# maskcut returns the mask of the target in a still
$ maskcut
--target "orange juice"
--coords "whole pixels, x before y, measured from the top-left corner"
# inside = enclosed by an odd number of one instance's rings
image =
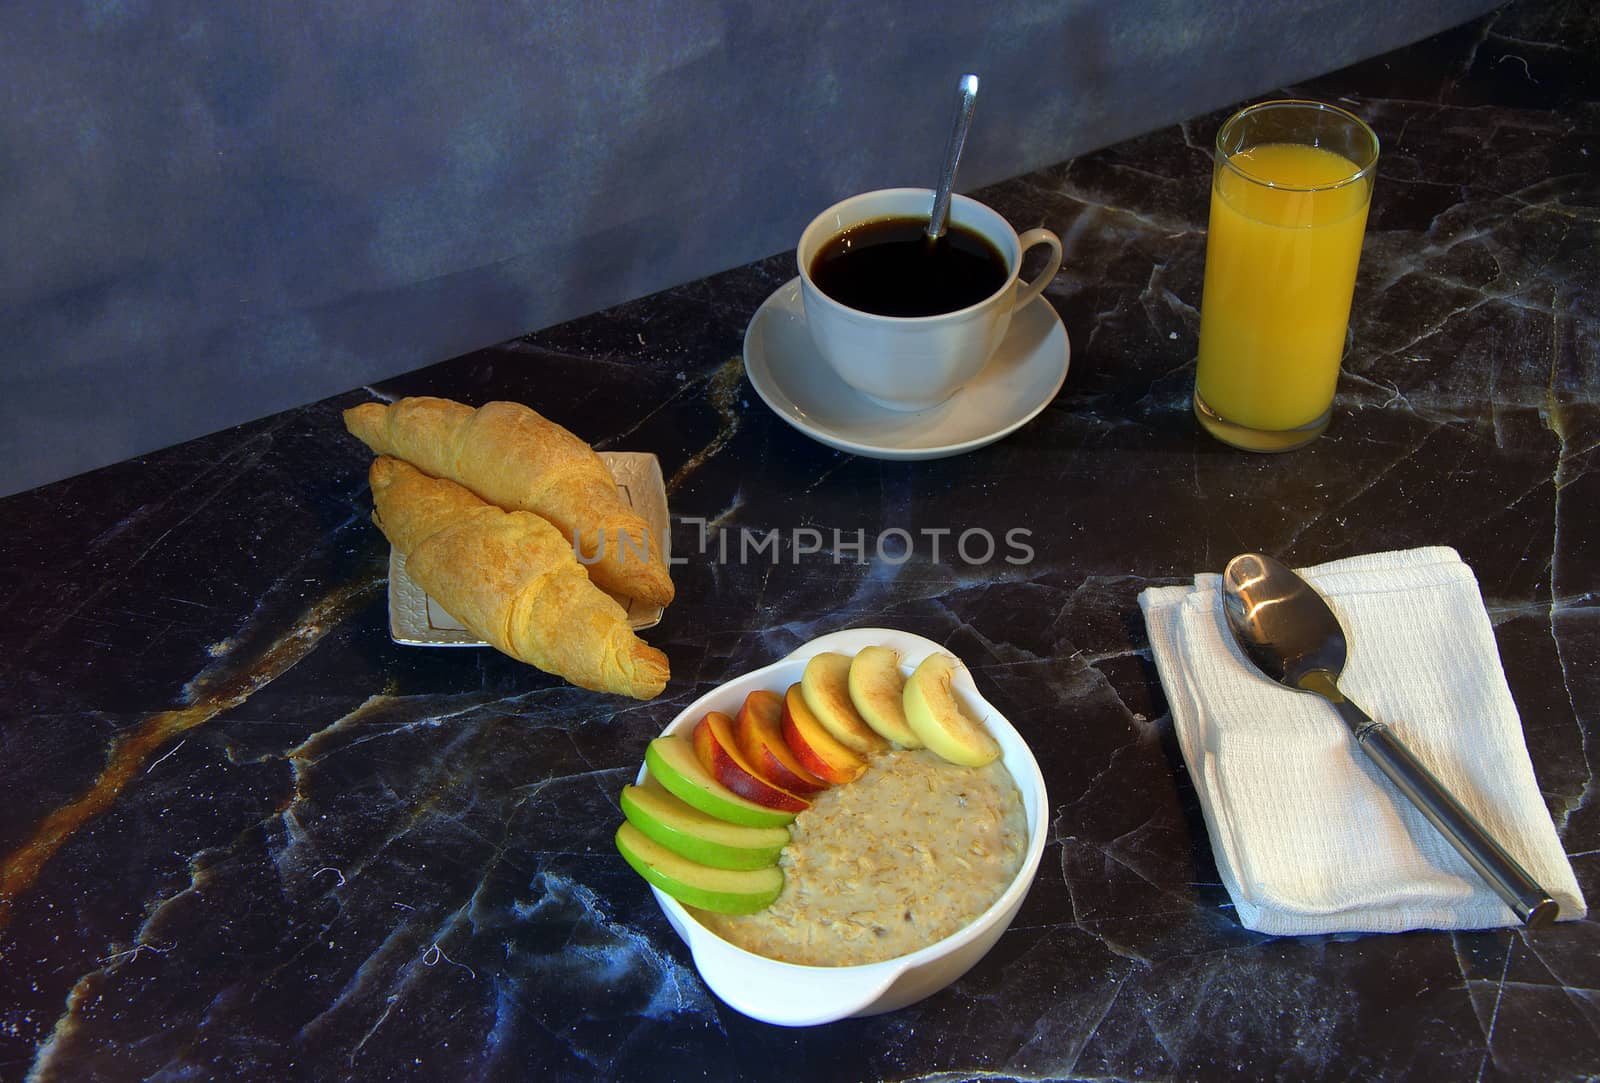
[[[1334,396],[1371,191],[1371,173],[1339,187],[1327,187],[1356,176],[1361,168],[1341,155],[1319,147],[1290,143],[1269,143],[1233,153],[1227,162],[1219,161],[1214,177],[1207,247],[1196,390],[1206,407],[1232,424],[1265,432],[1283,432],[1311,424],[1328,411]]]

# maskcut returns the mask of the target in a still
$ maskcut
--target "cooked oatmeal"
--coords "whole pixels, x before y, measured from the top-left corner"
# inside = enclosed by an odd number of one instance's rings
[[[925,750],[896,750],[877,758],[859,780],[824,791],[792,824],[792,840],[780,859],[786,885],[768,909],[752,915],[695,914],[704,925],[742,948],[787,962],[827,966],[854,965],[896,957],[936,942],[976,918],[1006,890],[1021,866],[1028,842],[1023,804],[1011,775],[999,761],[978,769],[954,765]]]

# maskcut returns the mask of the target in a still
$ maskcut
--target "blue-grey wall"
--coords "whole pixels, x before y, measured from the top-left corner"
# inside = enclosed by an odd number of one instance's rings
[[[67,0],[0,7],[0,373],[0,495],[298,405],[791,247],[804,221],[836,197],[874,186],[931,183],[943,147],[957,75],[977,70],[984,81],[961,187],[990,183],[1404,44],[1488,10],[1484,0],[991,0],[881,0],[860,4],[679,0],[657,3],[494,3],[471,0],[240,3],[214,0]]]

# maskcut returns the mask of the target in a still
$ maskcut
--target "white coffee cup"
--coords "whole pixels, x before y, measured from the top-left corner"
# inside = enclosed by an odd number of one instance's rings
[[[819,290],[811,276],[811,266],[821,248],[832,238],[854,226],[884,218],[929,216],[934,192],[923,187],[869,191],[838,202],[814,218],[802,234],[797,253],[807,328],[819,352],[846,384],[873,403],[898,411],[924,410],[944,402],[980,372],[1004,338],[1014,312],[1037,297],[1058,271],[1063,254],[1059,238],[1046,228],[1033,228],[1020,235],[992,208],[962,195],[952,196],[950,221],[987,239],[1005,259],[1007,280],[994,294],[966,308],[931,316],[903,317],[877,315],[846,306]],[[1023,253],[1041,243],[1052,250],[1045,268],[1030,282],[1019,281]]]

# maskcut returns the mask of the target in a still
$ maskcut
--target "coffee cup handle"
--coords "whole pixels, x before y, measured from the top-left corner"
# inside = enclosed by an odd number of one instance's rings
[[[1041,227],[1029,230],[1018,237],[1019,251],[1023,257],[1034,246],[1042,244],[1050,246],[1051,253],[1046,266],[1032,281],[1022,285],[1014,302],[1013,309],[1020,309],[1036,298],[1053,279],[1059,270],[1063,254],[1060,239],[1050,230]]]

